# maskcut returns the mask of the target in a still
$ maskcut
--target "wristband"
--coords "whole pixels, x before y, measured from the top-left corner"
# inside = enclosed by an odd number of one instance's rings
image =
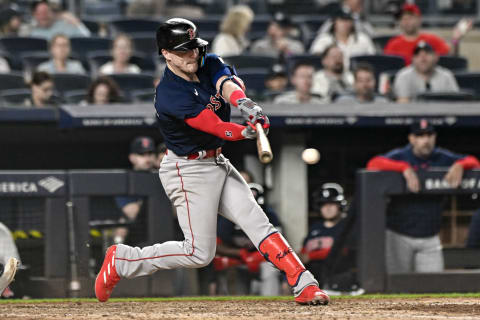
[[[239,99],[246,98],[246,96],[244,92],[240,89],[236,89],[230,96],[230,103],[236,107],[238,106],[238,104],[237,102]]]

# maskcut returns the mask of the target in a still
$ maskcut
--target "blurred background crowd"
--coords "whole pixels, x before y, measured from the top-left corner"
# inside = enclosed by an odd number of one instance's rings
[[[235,68],[247,85],[248,94],[259,101],[282,103],[308,103],[317,104],[334,103],[405,102],[423,100],[474,100],[479,98],[478,74],[473,71],[478,64],[470,46],[462,44],[475,25],[477,1],[471,0],[418,1],[384,0],[369,1],[357,0],[302,0],[221,1],[213,0],[165,0],[161,1],[135,0],[33,1],[1,1],[0,24],[0,98],[4,106],[41,107],[66,103],[85,105],[124,102],[151,102],[153,88],[162,76],[165,63],[158,55],[153,34],[159,22],[175,15],[191,19],[197,24],[201,37],[209,41],[209,51],[219,55]]]

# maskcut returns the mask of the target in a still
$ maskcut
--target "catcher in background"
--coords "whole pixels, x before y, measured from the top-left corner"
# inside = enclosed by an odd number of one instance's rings
[[[0,222],[0,297],[8,298],[14,296],[14,294],[8,287],[13,280],[15,276],[18,267],[20,263],[20,259],[18,251],[10,231],[4,224]]]
[[[347,202],[344,197],[344,192],[342,187],[336,183],[326,183],[312,193],[312,206],[314,211],[319,214],[321,219],[310,227],[308,234],[304,241],[303,247],[299,256],[316,278],[330,295],[346,294],[355,295],[362,294],[364,291],[359,285],[356,279],[355,266],[354,244],[352,240],[351,224],[353,217],[353,210],[346,211],[347,207]]]

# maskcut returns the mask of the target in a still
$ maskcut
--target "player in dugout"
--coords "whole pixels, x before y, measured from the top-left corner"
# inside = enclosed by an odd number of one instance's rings
[[[108,301],[114,287],[121,278],[133,278],[151,274],[160,269],[173,269],[182,267],[199,268],[206,266],[213,260],[216,249],[217,217],[219,213],[241,227],[263,256],[286,275],[287,281],[292,288],[297,303],[323,305],[328,304],[330,298],[319,287],[315,278],[303,265],[288,243],[271,223],[255,200],[246,182],[232,164],[221,152],[225,140],[232,141],[257,138],[256,123],[266,131],[269,127],[269,120],[260,106],[246,96],[243,81],[235,75],[235,71],[216,55],[206,53],[207,42],[199,37],[197,27],[191,21],[180,18],[172,18],[161,24],[157,30],[158,53],[165,58],[167,66],[162,79],[157,87],[154,102],[160,129],[167,147],[167,152],[161,163],[159,174],[163,186],[176,211],[185,241],[169,241],[140,249],[120,244],[109,247],[95,284],[95,293],[100,302]],[[230,122],[230,104],[238,108],[247,124],[246,126]]]
[[[386,261],[387,273],[430,272],[443,272],[444,266],[441,241],[439,235],[443,205],[443,196],[433,196],[417,195],[421,188],[417,173],[427,170],[432,167],[448,167],[448,171],[444,177],[451,187],[456,188],[460,185],[464,171],[480,167],[480,163],[476,157],[469,155],[461,155],[436,146],[436,132],[432,124],[425,119],[421,120],[412,124],[408,138],[409,144],[404,147],[393,150],[383,155],[376,156],[368,162],[367,169],[372,170],[394,171],[402,173],[408,189],[411,193],[401,197],[392,197],[387,209],[386,224]]]

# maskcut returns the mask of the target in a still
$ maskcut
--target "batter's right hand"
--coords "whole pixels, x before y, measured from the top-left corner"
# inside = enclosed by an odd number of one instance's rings
[[[413,169],[413,168],[410,167],[403,171],[403,175],[405,179],[407,184],[407,188],[412,192],[417,193],[420,191],[420,183],[417,175]]]
[[[247,139],[256,139],[257,137],[257,132],[255,127],[249,122],[247,122],[247,126],[242,130],[241,134]]]
[[[238,100],[237,99],[238,106],[244,119],[254,124],[264,118],[265,116],[261,107],[256,103],[250,99],[248,98],[243,98]]]

